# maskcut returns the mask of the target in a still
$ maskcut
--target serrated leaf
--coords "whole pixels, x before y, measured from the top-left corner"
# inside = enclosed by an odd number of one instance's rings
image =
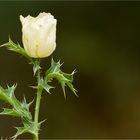
[[[14,115],[19,116],[20,113],[20,117],[25,117],[25,116],[30,120],[32,119],[31,115],[29,111],[29,104],[27,104],[25,99],[24,97],[24,101],[22,103],[19,101],[17,99],[14,94],[15,88],[16,90],[16,85],[12,85],[14,86],[9,87],[9,85],[7,89],[2,88],[1,86],[0,89],[0,99],[11,105],[12,109],[11,108],[11,114],[13,114],[13,116],[15,112],[17,113]],[[10,112],[9,108],[8,110],[6,110],[2,113],[5,113],[5,111],[8,113],[10,113]]]
[[[60,82],[64,95],[64,97],[66,97],[65,90],[66,85],[73,91],[76,96],[77,96],[76,91],[74,88],[72,84],[73,80],[73,76],[75,72],[74,70],[71,74],[69,74],[64,72],[59,68],[63,65],[59,63],[61,62],[60,61],[56,62],[52,59],[51,66],[46,72],[45,79],[46,83],[47,83],[54,78],[58,80]]]
[[[14,94],[14,90],[15,92],[16,85],[11,86],[13,87],[9,87],[8,85],[8,89],[5,89],[0,86],[0,99],[8,103],[13,106],[15,102],[17,105],[18,103],[18,102],[15,97]]]
[[[26,133],[34,134],[32,131],[27,129],[28,128],[22,127],[16,127],[17,131],[16,133],[12,138],[12,140],[15,140],[18,136],[23,134]]]
[[[53,60],[53,59],[52,57],[51,66],[46,72],[46,76],[47,75],[50,73],[58,72],[59,71],[61,66],[60,61],[56,62]]]
[[[50,89],[55,88],[51,86],[42,78],[40,80],[40,85],[47,93],[51,94]]]
[[[24,99],[22,103],[20,104],[20,108],[19,109],[21,113],[23,117],[26,117],[29,121],[32,120],[32,117],[30,112],[29,109],[30,102],[29,105],[26,101],[25,96]],[[22,110],[20,110],[20,109],[21,109]]]
[[[54,73],[49,73],[47,77],[47,80],[54,78],[56,78],[59,82],[63,81],[67,82],[71,81],[64,76],[64,75],[59,72],[52,72]]]
[[[70,81],[73,82],[73,73],[71,74],[65,73],[61,71],[60,72],[61,74]]]
[[[13,116],[20,117],[20,115],[16,110],[12,109],[4,108],[4,109],[0,114],[1,115],[6,115]]]
[[[17,129],[17,133],[13,136],[13,139],[15,139],[20,135],[26,133],[26,132],[34,134],[33,130],[34,124],[32,120],[32,116],[29,110],[29,108],[32,102],[28,103],[27,104],[26,100],[24,96],[24,100],[21,102],[15,97],[14,92],[16,88],[16,85],[13,86],[9,86],[7,87],[9,88],[5,89],[1,87],[0,88],[0,99],[11,105],[10,108],[4,108],[3,112],[0,113],[0,115],[8,115],[18,117],[20,117],[22,121],[24,127],[21,127]]]
[[[68,82],[69,83],[66,83],[71,90],[72,90],[74,94],[78,97],[77,92],[76,94],[77,91],[73,86],[72,84]]]
[[[9,42],[6,43],[0,46],[1,47],[7,47],[9,51],[10,50],[16,52],[27,58],[28,60],[32,61],[32,58],[29,56],[28,55],[25,51],[24,48],[22,48],[19,44],[18,42],[18,44],[14,43],[9,37]]]

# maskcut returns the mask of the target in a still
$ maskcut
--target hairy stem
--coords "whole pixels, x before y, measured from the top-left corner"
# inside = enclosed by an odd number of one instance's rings
[[[32,138],[35,140],[39,140],[39,132],[38,134],[39,128],[39,122],[38,124],[39,117],[40,103],[41,99],[42,91],[43,90],[39,83],[40,81],[40,68],[37,72],[37,83],[38,81],[37,91],[36,104],[35,108],[34,123],[34,128],[35,136]]]

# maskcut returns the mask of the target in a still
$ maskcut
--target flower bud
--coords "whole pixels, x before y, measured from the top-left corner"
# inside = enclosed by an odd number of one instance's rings
[[[37,58],[41,58],[46,57],[52,54],[56,47],[56,28],[57,20],[49,13],[42,12],[44,13],[40,13],[37,17],[33,17],[29,15],[26,17],[22,17],[24,16],[20,15],[20,20],[22,24],[22,39],[24,47],[24,48],[26,52],[30,57]]]

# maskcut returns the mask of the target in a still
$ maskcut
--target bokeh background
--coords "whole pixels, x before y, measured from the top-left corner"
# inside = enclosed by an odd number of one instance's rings
[[[75,69],[78,71],[75,75],[74,85],[78,91],[79,98],[76,98],[72,92],[67,89],[67,98],[65,101],[61,88],[56,81],[52,84],[56,86],[56,90],[52,90],[52,95],[44,93],[42,99],[40,115],[40,120],[47,118],[47,120],[42,126],[42,130],[40,133],[40,138],[44,139],[51,138],[80,138],[140,138],[140,2],[96,2],[53,1],[36,1],[8,2],[0,1],[0,44],[7,42],[10,34],[13,41],[18,42],[22,45],[21,36],[21,25],[19,19],[19,15],[27,16],[29,14],[36,17],[41,11],[50,12],[58,19],[57,30],[57,48],[53,55],[54,59],[64,61],[63,70],[70,73]],[[35,97],[34,90],[28,87],[36,84],[36,80],[32,72],[32,66],[27,63],[26,59],[13,52],[8,51],[4,48],[0,48],[0,84],[5,87],[7,84],[11,85],[18,82],[18,86],[16,91],[16,95],[21,101],[23,96],[26,96],[27,100],[30,101]],[[21,122],[18,119],[5,116],[0,116],[0,136],[9,137],[16,133],[12,126],[20,126]],[[42,68],[48,68],[50,64],[51,56],[43,60]],[[19,138],[31,138],[30,135],[25,135]],[[31,109],[32,113],[34,112],[34,104]],[[4,103],[0,101],[1,109]]]

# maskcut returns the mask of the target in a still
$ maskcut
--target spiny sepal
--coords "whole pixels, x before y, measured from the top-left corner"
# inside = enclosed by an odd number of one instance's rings
[[[33,69],[34,77],[36,75],[37,71],[41,69],[40,64],[40,60],[38,59],[36,60],[31,62],[33,65]]]
[[[75,72],[74,70],[71,74],[69,74],[64,72],[60,69],[62,65],[60,62],[61,61],[55,62],[52,58],[51,67],[46,71],[45,78],[46,79],[44,79],[47,84],[54,78],[58,80],[60,82],[62,89],[64,93],[64,97],[66,97],[65,90],[65,86],[67,85],[73,92],[77,97],[76,90],[73,86],[72,84],[73,80],[73,76]]]

